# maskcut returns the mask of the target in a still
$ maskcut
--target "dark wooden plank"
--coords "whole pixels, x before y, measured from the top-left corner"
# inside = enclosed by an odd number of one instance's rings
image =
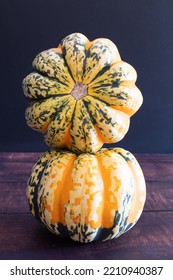
[[[147,182],[147,192],[146,201],[144,209],[144,211],[173,211],[173,183],[171,182]]]
[[[9,181],[26,181],[30,174],[33,166],[35,162],[39,155],[35,153],[27,154],[27,157],[24,153],[20,154],[20,153],[14,155],[10,157],[4,158],[0,161],[0,182]],[[163,162],[158,160],[158,162],[150,162],[148,158],[148,162],[139,162],[143,170],[146,181],[158,181],[173,182],[173,162]],[[9,158],[13,158],[13,160],[9,160]]]
[[[1,192],[0,199],[0,213],[29,213],[29,208],[26,197],[26,182],[22,181],[12,181],[10,182],[0,182],[0,188]]]
[[[44,228],[28,214],[8,215],[10,214],[0,215],[0,259],[80,259],[131,259],[173,259],[173,212],[162,212],[153,213],[145,212],[137,224],[128,232],[116,239],[105,242],[95,242],[88,244],[81,244],[60,238],[50,233]]]
[[[25,193],[26,189],[26,181],[14,181],[12,182],[0,182],[0,188],[1,192],[0,201],[0,213],[28,213],[29,211],[28,205],[26,199]],[[144,211],[161,211],[172,210],[173,212],[173,187],[172,182],[147,182],[147,196]]]
[[[145,162],[147,163],[142,163],[140,164],[144,174],[145,178],[146,181],[169,182],[173,182],[173,164],[172,162],[168,163],[164,162],[166,163],[159,162],[155,163]]]
[[[135,154],[134,154],[137,160],[141,163],[149,163],[147,162],[154,163],[170,163],[172,162],[173,164],[173,154],[146,154],[148,153],[142,154],[137,153]]]
[[[41,152],[18,152],[20,153],[12,152],[1,152],[0,155],[0,161],[4,160],[12,162],[10,161],[29,161],[34,162],[38,156],[42,154]],[[162,163],[166,162],[168,163],[173,162],[173,154],[149,154],[145,153],[145,154],[134,153],[135,156],[139,162],[142,162],[147,163],[145,162],[155,163],[162,162]]]
[[[1,152],[0,155],[0,162],[6,160],[4,161],[13,162],[24,162],[22,161],[26,162],[28,161],[33,163],[40,154],[41,156],[41,153],[37,152],[39,153],[33,152],[18,152],[20,153],[14,152]]]
[[[20,181],[26,181],[28,178],[31,172],[34,162],[16,161],[17,162],[8,162],[4,160],[5,161],[0,162],[0,182]]]

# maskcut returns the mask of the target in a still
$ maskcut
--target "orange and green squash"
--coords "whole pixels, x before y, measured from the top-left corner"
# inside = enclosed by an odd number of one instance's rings
[[[129,129],[130,117],[138,110],[142,103],[143,99],[140,91],[135,84],[137,76],[135,69],[127,63],[122,61],[117,48],[109,39],[102,38],[96,39],[90,42],[85,36],[79,33],[74,33],[64,38],[57,48],[48,49],[38,54],[33,62],[34,71],[23,80],[23,90],[30,103],[25,113],[27,124],[32,128],[45,134],[45,142],[50,146],[56,148],[67,148],[77,153],[86,152],[96,153],[102,147],[104,143],[114,143],[120,141],[125,135]]]
[[[98,240],[104,241],[116,238],[127,231],[136,223],[140,216],[144,206],[146,194],[145,180],[141,169],[135,157],[129,152],[121,148],[114,148],[112,149],[102,149],[94,155],[93,154],[85,153],[78,155],[70,151],[53,149],[43,154],[38,160],[34,166],[30,177],[28,181],[27,192],[27,196],[32,214],[47,228],[55,234],[65,237],[71,238],[72,240],[86,243]]]

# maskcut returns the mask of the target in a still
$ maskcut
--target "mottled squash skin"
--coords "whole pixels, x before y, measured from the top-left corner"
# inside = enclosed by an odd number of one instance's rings
[[[27,109],[25,114],[28,125],[32,128],[45,134],[45,141],[50,147],[67,148],[77,153],[86,152],[96,153],[104,143],[114,143],[120,141],[128,131],[130,122],[130,117],[138,110],[142,103],[143,99],[140,91],[135,84],[137,76],[136,72],[132,66],[122,61],[116,46],[108,39],[103,38],[97,39],[91,42],[83,35],[79,33],[74,33],[64,38],[57,48],[46,50],[37,55],[33,62],[34,72],[28,75],[23,81],[23,88],[25,96],[31,101]]]
[[[34,166],[28,183],[27,192],[27,196],[32,214],[45,226],[52,232],[58,235],[70,238],[76,241],[87,243],[97,240],[102,240],[104,241],[116,238],[131,228],[136,223],[140,216],[144,206],[146,195],[146,190],[144,177],[140,167],[134,156],[129,152],[120,148],[102,149],[94,155],[88,153],[77,155],[73,152],[53,149],[43,154],[38,160]]]

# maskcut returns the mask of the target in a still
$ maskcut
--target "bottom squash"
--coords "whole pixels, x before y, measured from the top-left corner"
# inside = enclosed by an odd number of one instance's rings
[[[72,152],[53,149],[43,154],[38,160],[34,166],[28,182],[27,191],[27,196],[32,214],[44,225],[52,232],[58,235],[71,238],[73,240],[86,243],[97,240],[102,240],[104,241],[116,238],[127,231],[136,223],[140,216],[144,206],[146,195],[146,189],[144,177],[141,169],[135,157],[129,152],[121,148],[114,148],[112,149],[103,149],[95,154],[83,154],[77,155]]]

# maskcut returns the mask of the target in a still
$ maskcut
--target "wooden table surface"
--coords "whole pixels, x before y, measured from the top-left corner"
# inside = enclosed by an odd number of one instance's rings
[[[34,163],[39,155],[39,153],[1,153],[0,156],[0,259],[63,259],[139,259],[173,259],[173,155],[159,155],[137,154],[136,156],[143,170],[147,184],[147,198],[144,210],[140,219],[132,229],[118,238],[110,241],[104,242],[99,241],[87,244],[82,244],[69,240],[62,239],[50,233],[34,219],[30,212],[25,196],[26,183]]]

